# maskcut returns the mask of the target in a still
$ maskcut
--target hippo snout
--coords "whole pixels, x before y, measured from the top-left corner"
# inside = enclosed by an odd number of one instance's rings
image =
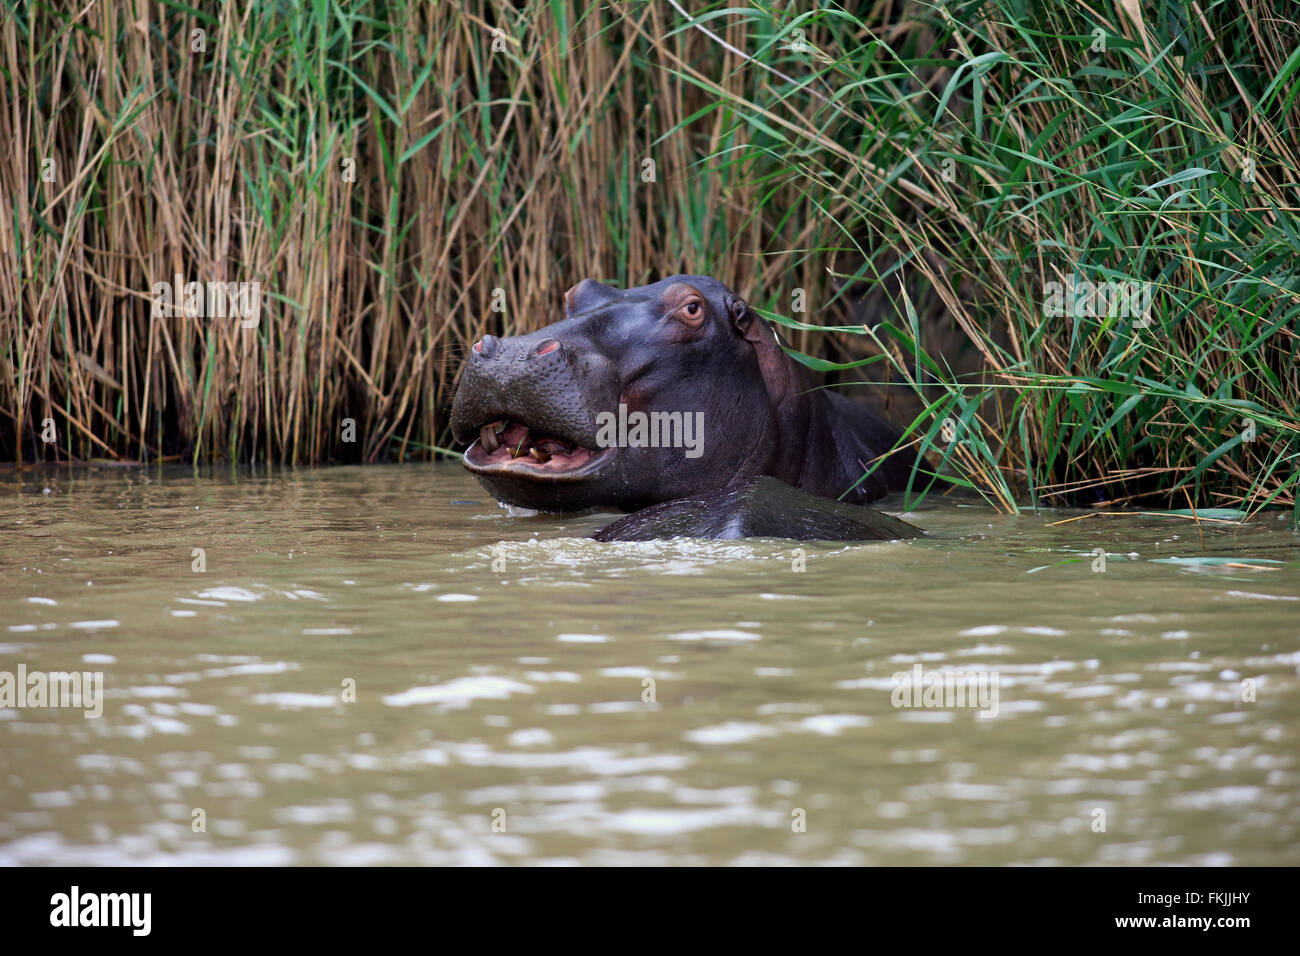
[[[499,338],[487,334],[470,348],[453,403],[450,426],[457,441],[470,444],[463,462],[496,497],[522,506],[561,511],[582,498],[572,490],[573,484],[586,481],[610,463],[614,450],[599,446],[595,410],[618,391],[607,364],[576,335],[566,334],[561,322],[528,335]]]
[[[452,406],[451,425],[456,440],[468,443],[481,434],[484,426],[504,420],[522,423],[535,430],[585,447],[596,447],[595,419],[587,399],[589,388],[582,380],[584,371],[575,359],[575,349],[565,347],[553,334],[535,334],[503,338],[486,335],[471,348]]]

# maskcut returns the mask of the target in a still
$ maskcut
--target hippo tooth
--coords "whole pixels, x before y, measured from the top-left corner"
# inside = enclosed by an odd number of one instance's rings
[[[497,438],[492,425],[484,425],[480,431],[480,445],[490,454],[496,451],[499,446]]]
[[[532,447],[529,452],[532,457],[540,463],[544,463],[550,459],[550,454],[541,450],[537,447]]]

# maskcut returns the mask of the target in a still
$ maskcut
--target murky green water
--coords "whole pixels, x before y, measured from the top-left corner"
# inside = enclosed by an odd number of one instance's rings
[[[0,472],[0,671],[103,671],[103,716],[19,706],[0,709],[0,863],[1112,863],[1300,864],[1300,678],[1300,541],[1273,515],[1242,531],[1206,529],[1206,546],[1281,563],[1234,568],[1167,561],[1202,553],[1196,526],[1168,519],[1094,519],[1048,528],[1070,513],[1004,518],[982,508],[935,504],[907,516],[936,535],[918,542],[810,547],[798,572],[791,542],[597,544],[580,538],[608,518],[511,518],[454,464],[195,476],[184,471]],[[966,708],[892,706],[895,672],[983,671],[998,682],[997,716]]]

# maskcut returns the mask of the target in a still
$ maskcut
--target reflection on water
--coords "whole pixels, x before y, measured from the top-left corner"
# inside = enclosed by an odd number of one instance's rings
[[[1068,513],[1003,518],[981,506],[933,504],[906,517],[934,533],[925,541],[803,547],[778,541],[599,544],[581,538],[609,518],[510,517],[456,465],[409,466],[248,474],[129,470],[0,472],[0,670],[103,672],[103,717],[87,720],[80,710],[10,706],[0,710],[0,863],[979,863],[1300,863],[1297,732],[1300,727],[1300,540],[1273,514],[1244,529],[1203,528],[1214,563],[1175,561],[1203,554],[1196,526],[1168,519],[1092,519],[1049,528]],[[969,707],[893,707],[898,672],[940,680],[949,672],[993,674],[998,688],[996,717]]]

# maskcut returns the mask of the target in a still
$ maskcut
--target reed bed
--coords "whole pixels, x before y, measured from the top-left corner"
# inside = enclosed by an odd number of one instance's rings
[[[554,320],[564,289],[585,275],[626,286],[680,271],[713,273],[786,327],[792,349],[845,390],[869,383],[927,460],[913,492],[968,486],[1007,512],[1033,503],[1184,506],[1232,515],[1295,502],[1300,433],[1297,102],[1300,36],[1293,8],[1277,2],[1042,4],[1005,0],[841,6],[554,0],[305,4],[259,0],[37,4],[5,0],[0,17],[0,300],[0,457],[17,462],[107,459],[310,463],[430,458],[445,451],[447,405],[465,349],[484,333],[514,334]],[[258,283],[262,302],[255,328],[228,317],[156,313],[156,282]],[[1141,317],[1110,307],[1050,315],[1047,283],[1141,284],[1153,294]]]

